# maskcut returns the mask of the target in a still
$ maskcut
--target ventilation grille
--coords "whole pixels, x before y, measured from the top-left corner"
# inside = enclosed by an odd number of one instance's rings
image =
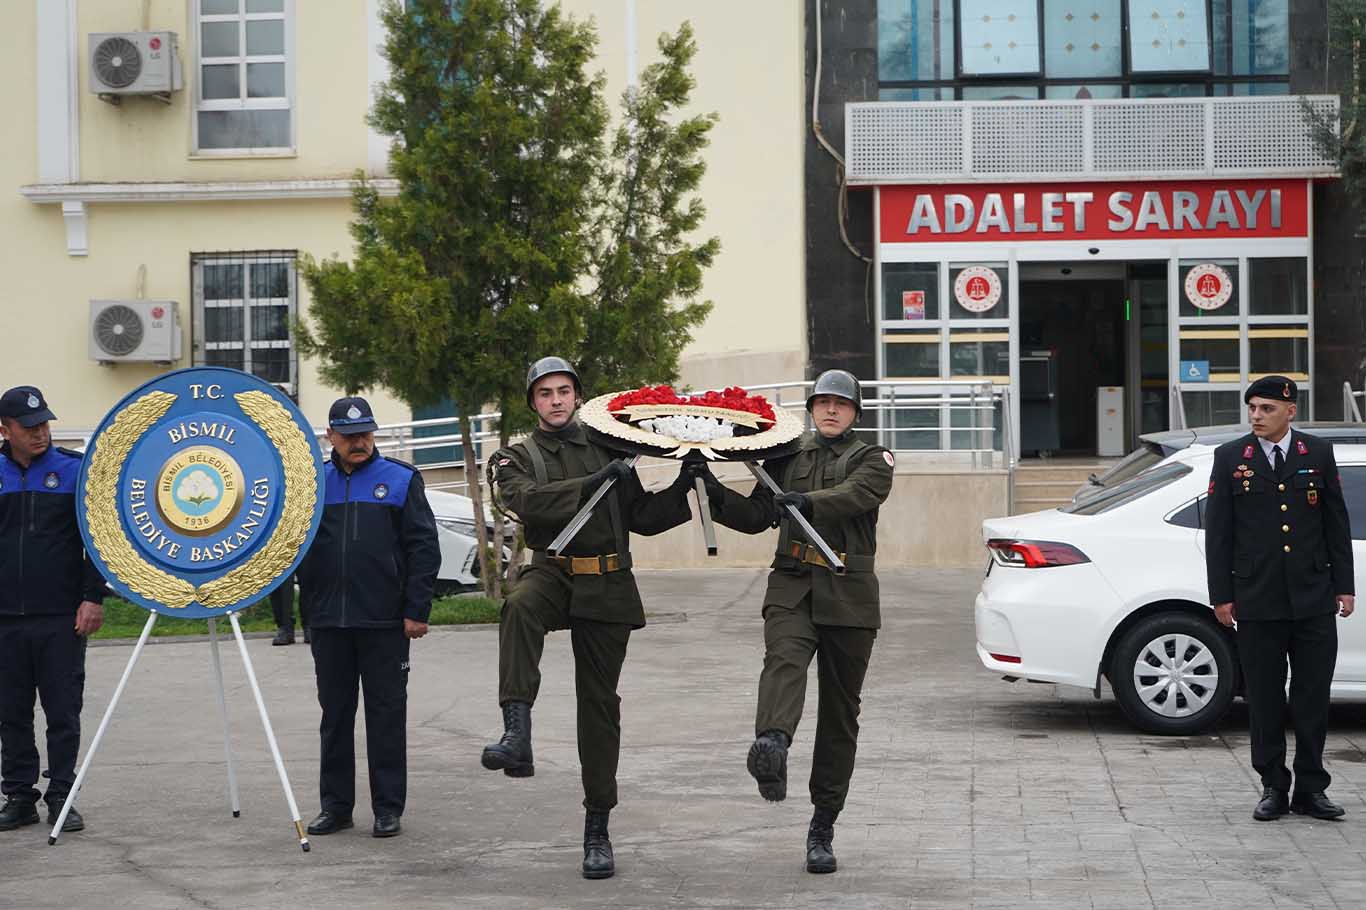
[[[138,79],[143,69],[142,55],[136,44],[124,37],[116,36],[103,40],[96,48],[93,55],[93,65],[97,78],[109,88],[126,88]]]
[[[112,356],[123,357],[136,351],[142,343],[144,335],[143,319],[131,308],[123,305],[111,305],[100,311],[96,317],[93,332],[96,343],[103,351]]]

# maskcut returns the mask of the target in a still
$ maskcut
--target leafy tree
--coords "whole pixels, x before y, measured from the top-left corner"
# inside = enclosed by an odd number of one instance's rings
[[[1356,211],[1358,219],[1357,235],[1366,234],[1366,225],[1360,220],[1366,217],[1366,70],[1363,66],[1363,46],[1366,42],[1366,0],[1331,0],[1329,7],[1329,45],[1337,60],[1342,77],[1340,118],[1326,118],[1317,114],[1306,105],[1306,112],[1317,143],[1324,154],[1338,162],[1344,188]]]
[[[717,241],[688,242],[704,213],[692,194],[703,174],[700,156],[713,116],[670,122],[693,88],[686,69],[696,49],[688,25],[660,41],[662,60],[645,71],[639,92],[628,93],[623,121],[609,150],[602,78],[586,72],[596,46],[594,31],[535,0],[387,0],[382,12],[391,77],[378,91],[369,123],[393,139],[390,164],[400,188],[396,199],[382,199],[361,174],[353,201],[354,261],[304,259],[302,270],[311,294],[310,323],[297,326],[301,351],[320,358],[323,378],[352,392],[380,384],[415,408],[450,399],[458,409],[466,472],[476,517],[484,512],[471,416],[491,405],[501,411],[500,440],[532,425],[523,386],[527,363],[546,354],[577,355],[588,389],[673,379],[690,328],[704,319],[710,304],[696,302],[702,271],[716,255]],[[482,522],[476,521],[486,592],[500,594],[499,563]],[[493,537],[503,539],[500,514]]]

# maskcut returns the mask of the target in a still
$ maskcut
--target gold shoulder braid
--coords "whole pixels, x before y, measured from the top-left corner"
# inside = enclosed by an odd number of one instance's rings
[[[282,456],[285,487],[281,518],[268,541],[249,561],[221,577],[200,586],[197,592],[199,602],[205,607],[218,608],[235,603],[258,592],[287,569],[305,543],[314,512],[318,493],[316,472],[309,440],[299,428],[286,409],[266,392],[249,391],[234,395],[243,412],[265,431]]]
[[[172,609],[183,609],[195,601],[195,590],[191,583],[155,567],[139,556],[123,530],[118,514],[118,480],[121,469],[131,449],[147,430],[168,411],[178,396],[154,390],[122,410],[99,438],[88,469],[85,493],[85,504],[88,530],[98,554],[118,580],[140,595]]]

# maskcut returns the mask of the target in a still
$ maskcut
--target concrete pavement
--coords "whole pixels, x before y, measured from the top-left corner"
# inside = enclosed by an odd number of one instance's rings
[[[834,842],[842,871],[832,876],[809,876],[802,869],[815,686],[813,669],[806,722],[793,747],[789,801],[775,805],[760,800],[744,768],[762,651],[760,606],[764,573],[756,570],[640,572],[648,609],[673,616],[634,635],[623,679],[622,805],[611,816],[619,874],[605,883],[580,879],[582,819],[574,727],[572,660],[567,635],[555,634],[547,646],[541,699],[533,714],[537,774],[517,781],[479,767],[479,750],[498,733],[495,630],[439,631],[414,644],[409,692],[409,800],[401,838],[371,839],[361,739],[356,830],[315,840],[310,855],[299,851],[235,646],[224,651],[244,817],[230,818],[207,644],[181,643],[146,649],[78,803],[89,827],[49,849],[46,825],[0,834],[0,908],[544,907],[989,908],[1360,907],[1366,884],[1366,709],[1335,707],[1328,747],[1334,797],[1349,813],[1338,823],[1293,818],[1262,825],[1249,818],[1258,790],[1248,764],[1244,712],[1240,704],[1213,736],[1169,739],[1140,735],[1126,724],[1113,702],[1047,686],[1003,683],[983,670],[974,657],[971,602],[981,573],[964,569],[883,573],[884,620],[866,687],[859,763]],[[317,811],[317,709],[309,650],[249,643],[305,821]],[[89,650],[85,731],[88,744],[131,649],[106,646]]]

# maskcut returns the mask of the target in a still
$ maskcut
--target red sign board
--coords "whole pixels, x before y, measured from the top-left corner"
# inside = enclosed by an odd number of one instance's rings
[[[1273,180],[1106,182],[1051,184],[907,186],[880,186],[880,243],[1091,240],[1174,238],[1308,237],[1309,183],[1301,179]]]

